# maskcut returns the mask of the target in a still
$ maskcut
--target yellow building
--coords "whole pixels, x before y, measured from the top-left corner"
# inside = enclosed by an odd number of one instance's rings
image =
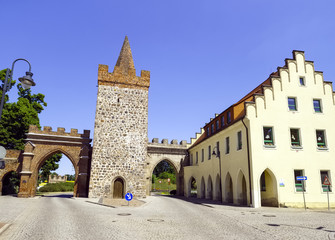
[[[335,172],[335,96],[331,82],[324,81],[322,72],[315,71],[313,62],[305,60],[304,51],[293,51],[293,59],[285,59],[285,67],[280,67],[266,80],[239,101],[218,115],[207,124],[192,142],[189,151],[191,164],[184,169],[185,196],[191,196],[191,184],[194,180],[197,184],[197,197],[218,200],[239,205],[247,205],[255,207],[266,206],[304,207],[303,192],[307,207],[327,207],[327,190],[331,206],[335,207],[335,198],[331,186],[323,184],[327,177],[332,184],[332,176]],[[296,179],[300,176],[308,177],[305,181]]]

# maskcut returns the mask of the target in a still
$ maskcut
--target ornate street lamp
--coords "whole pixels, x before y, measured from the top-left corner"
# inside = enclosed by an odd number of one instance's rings
[[[5,81],[3,87],[1,102],[0,107],[0,121],[1,119],[2,113],[5,97],[6,93],[10,88],[11,81],[13,76],[14,66],[14,65],[17,61],[22,60],[28,63],[29,65],[29,70],[30,71],[26,72],[26,76],[19,78],[20,83],[21,81],[22,86],[24,89],[28,89],[32,86],[34,86],[36,85],[32,78],[31,68],[31,64],[25,59],[19,58],[14,61],[12,65],[12,69],[10,70],[8,67],[6,70],[6,74]]]
[[[219,188],[220,186],[220,191],[221,197],[220,195],[221,201],[222,203],[222,185],[221,181],[222,183],[221,172],[221,158],[220,151],[218,147],[219,146],[215,146],[213,149],[213,151],[212,155],[213,155],[219,158],[219,163],[220,179],[220,183]]]

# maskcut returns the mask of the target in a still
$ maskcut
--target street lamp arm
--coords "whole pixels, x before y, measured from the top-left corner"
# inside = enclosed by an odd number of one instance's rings
[[[25,59],[21,58],[19,58],[15,60],[14,61],[12,65],[12,71],[11,71],[12,73],[14,69],[14,65],[17,61],[22,60],[28,63],[29,67],[29,72],[31,72],[31,65],[29,61]]]
[[[15,60],[14,61],[12,64],[12,68],[9,76],[10,76],[8,80],[9,81],[8,85],[8,89],[10,89],[11,85],[11,80],[13,79],[13,75],[14,67],[15,63],[20,60],[27,62],[29,66],[29,72],[31,72],[31,65],[29,61],[25,59],[21,58],[19,58]]]
[[[212,155],[214,155],[219,158],[220,158],[220,150],[216,147],[218,146],[214,146]],[[215,150],[216,148],[217,152]]]

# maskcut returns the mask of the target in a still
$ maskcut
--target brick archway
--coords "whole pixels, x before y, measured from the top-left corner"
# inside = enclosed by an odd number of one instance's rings
[[[55,153],[62,153],[68,157],[74,166],[75,172],[75,181],[74,196],[79,197],[87,197],[88,195],[89,173],[90,175],[91,156],[90,131],[85,129],[83,134],[78,133],[77,129],[71,129],[71,133],[66,133],[64,128],[58,128],[57,131],[52,131],[52,127],[46,127],[42,130],[40,130],[35,126],[31,125],[28,132],[25,147],[23,152],[21,177],[20,178],[20,190],[18,194],[19,197],[33,197],[36,193],[38,174],[40,168],[47,158],[51,156]]]

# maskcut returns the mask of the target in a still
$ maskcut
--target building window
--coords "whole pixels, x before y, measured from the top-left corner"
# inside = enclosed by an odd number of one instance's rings
[[[263,127],[264,144],[264,145],[273,146],[274,144],[273,134],[273,130],[272,127]]]
[[[238,132],[237,133],[237,150],[241,150],[242,148],[242,132],[240,131]]]
[[[299,80],[301,86],[305,86],[305,79],[302,77],[300,77]]]
[[[208,160],[212,159],[211,158],[211,146],[208,146]]]
[[[227,123],[228,125],[231,121],[231,112],[229,112],[231,111],[227,112]]]
[[[290,111],[297,111],[296,102],[296,98],[288,98],[288,106]]]
[[[294,170],[295,187],[296,192],[301,192],[306,191],[305,186],[305,184],[303,180],[297,180],[297,177],[304,176],[303,171],[304,170]]]
[[[204,149],[202,149],[202,153],[201,160],[203,163],[204,159]]]
[[[321,181],[322,191],[325,192],[332,192],[331,185],[330,186],[327,182],[331,183],[330,182],[330,176],[329,171],[323,170],[320,171]]]
[[[216,150],[215,154],[216,152],[216,157],[219,157],[219,154],[220,150],[218,149],[220,149],[219,145],[219,141],[217,141],[216,144]]]
[[[291,145],[293,147],[300,147],[301,145],[300,138],[299,129],[290,129]]]
[[[226,137],[226,154],[229,154],[230,150],[229,141],[229,137]]]
[[[213,135],[214,131],[214,124],[212,124],[211,127],[211,132]]]
[[[320,148],[326,148],[327,146],[326,147],[325,135],[325,131],[323,130],[316,130],[316,131],[317,147]]]
[[[221,126],[224,127],[225,125],[225,119],[223,115],[221,118]]]
[[[196,152],[196,164],[198,164],[198,152]]]
[[[216,120],[216,129],[217,131],[220,127],[219,122],[219,120]]]
[[[321,105],[321,101],[316,99],[314,99],[313,102],[314,109],[316,113],[321,113],[322,112]]]
[[[210,134],[210,130],[208,126],[207,129],[207,138]]]

